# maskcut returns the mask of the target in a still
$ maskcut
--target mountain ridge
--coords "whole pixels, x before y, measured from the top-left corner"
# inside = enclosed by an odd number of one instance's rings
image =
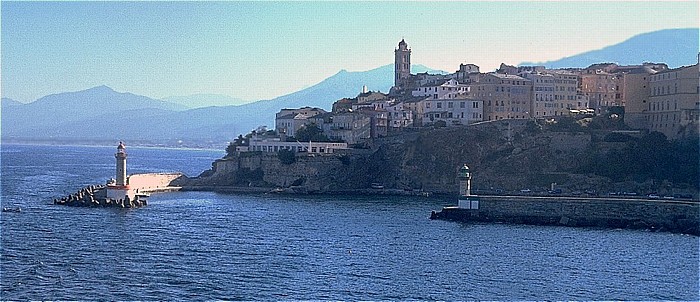
[[[697,63],[700,28],[685,28],[681,29],[665,29],[636,35],[616,44],[610,45],[600,49],[587,51],[579,54],[552,61],[540,62],[523,62],[518,65],[542,65],[548,68],[584,68],[596,63],[609,62],[625,65],[637,65],[644,62],[665,63],[671,68],[675,68],[690,65]],[[671,44],[675,47],[667,47]]]

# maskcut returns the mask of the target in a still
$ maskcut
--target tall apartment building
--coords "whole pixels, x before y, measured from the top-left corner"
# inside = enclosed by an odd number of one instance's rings
[[[532,99],[530,103],[530,112],[532,117],[537,118],[556,116],[557,103],[555,103],[555,78],[552,74],[538,73],[523,73],[522,76],[532,82]]]
[[[596,110],[599,113],[606,108],[612,106],[619,106],[623,105],[619,101],[621,97],[619,90],[618,75],[609,72],[609,69],[597,69],[589,67],[581,72],[580,76],[581,80],[581,89],[588,99],[589,107]]]
[[[483,120],[518,119],[531,118],[531,109],[532,81],[516,75],[495,73],[488,73],[486,74],[481,74],[479,81],[470,85],[470,97],[476,99],[483,100]]]
[[[699,64],[667,70],[649,76],[649,89],[650,93],[646,114],[647,129],[664,133],[670,139],[674,139],[689,135],[698,135],[698,127],[700,123],[700,75]]]
[[[566,115],[571,113],[571,110],[585,110],[589,108],[589,104],[588,99],[584,93],[580,90],[580,77],[577,75],[565,70],[552,70],[551,73],[555,79],[555,101],[556,115]]]
[[[622,103],[625,107],[625,123],[629,126],[636,129],[648,129],[647,116],[649,105],[649,99],[651,92],[650,84],[651,76],[658,72],[654,68],[645,65],[632,69],[621,75],[621,83]]]

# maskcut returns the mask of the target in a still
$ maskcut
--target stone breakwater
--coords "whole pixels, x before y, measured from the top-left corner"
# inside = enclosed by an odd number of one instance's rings
[[[83,188],[74,193],[59,199],[54,199],[53,203],[57,205],[61,205],[79,207],[106,207],[129,208],[135,208],[145,206],[147,205],[147,201],[139,197],[137,194],[132,201],[127,195],[125,199],[114,200],[106,197],[106,186],[102,185],[92,185]]]
[[[445,207],[441,211],[431,213],[431,219],[440,219],[464,222],[498,222],[522,224],[547,225],[558,225],[578,227],[596,227],[611,228],[644,229],[682,233],[700,236],[700,203],[695,201],[654,200],[589,198],[555,197],[497,196],[478,196],[479,202],[478,209],[461,209],[457,207]]]

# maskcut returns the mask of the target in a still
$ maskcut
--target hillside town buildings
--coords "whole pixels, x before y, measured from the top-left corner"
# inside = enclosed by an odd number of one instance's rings
[[[319,108],[282,109],[275,117],[275,129],[280,138],[252,139],[249,146],[240,148],[251,151],[274,152],[285,150],[325,154],[395,132],[424,127],[445,127],[508,119],[549,119],[564,116],[603,114],[611,108],[624,108],[626,124],[633,129],[663,132],[670,140],[690,135],[697,136],[700,116],[699,86],[700,76],[698,64],[669,70],[666,64],[651,63],[623,66],[612,63],[594,64],[585,68],[548,69],[543,66],[512,66],[503,64],[494,72],[481,72],[476,64],[460,63],[458,70],[450,74],[411,73],[411,50],[403,38],[394,50],[395,62],[394,85],[388,93],[367,90],[366,85],[356,97],[341,99],[333,103],[331,113]],[[295,139],[300,128],[313,126],[318,127],[331,142],[302,142]]]

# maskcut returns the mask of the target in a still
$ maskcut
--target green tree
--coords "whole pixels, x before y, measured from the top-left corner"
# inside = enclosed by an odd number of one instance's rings
[[[295,152],[290,150],[282,149],[278,151],[278,157],[282,164],[288,165],[294,163],[296,160]]]
[[[236,146],[235,142],[230,142],[228,146],[227,146],[225,150],[226,152],[226,156],[224,157],[232,157],[234,156],[237,145]]]
[[[233,157],[235,153],[237,145],[238,146],[247,146],[249,137],[248,136],[244,137],[240,134],[234,141],[230,142],[228,146],[227,146],[225,150],[226,152],[226,157]]]
[[[295,139],[299,141],[308,141],[323,142],[327,142],[331,141],[315,123],[312,123],[302,126],[296,133]]]

